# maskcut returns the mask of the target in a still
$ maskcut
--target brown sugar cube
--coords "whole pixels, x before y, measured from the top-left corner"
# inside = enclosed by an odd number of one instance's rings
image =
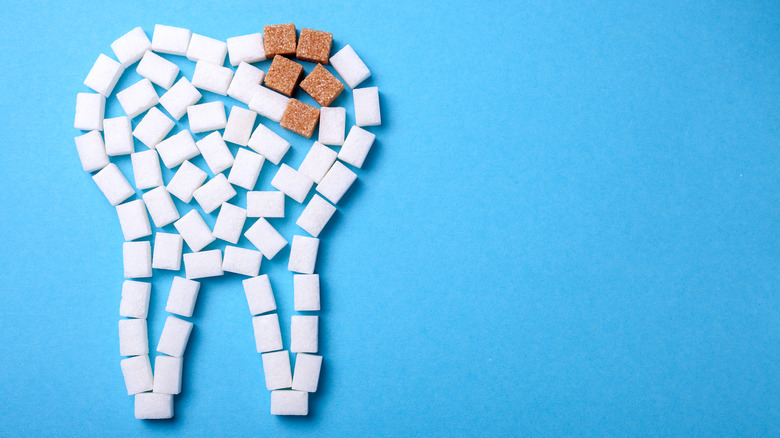
[[[302,28],[296,54],[296,58],[305,61],[327,65],[329,59],[332,46],[332,34],[328,32],[314,30],[306,28]]]
[[[288,24],[268,25],[263,27],[264,48],[267,58],[272,58],[277,55],[296,55],[296,29],[293,23]]]
[[[276,55],[273,59],[272,63],[265,77],[264,82],[266,86],[287,96],[291,97],[294,90],[303,75],[303,66],[280,55]]]
[[[344,89],[344,85],[322,65],[318,64],[310,74],[301,82],[300,87],[318,103],[322,106],[329,106],[340,94]]]
[[[290,99],[289,103],[284,113],[279,125],[283,128],[296,133],[307,138],[311,137],[318,122],[320,111],[318,108],[308,105],[295,99]]]

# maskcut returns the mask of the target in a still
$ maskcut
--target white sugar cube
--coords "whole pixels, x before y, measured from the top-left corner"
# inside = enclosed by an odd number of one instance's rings
[[[280,122],[289,102],[289,98],[281,94],[267,88],[261,86],[255,88],[253,95],[248,105],[250,109],[267,118],[276,122]]]
[[[110,161],[105,149],[105,145],[102,137],[99,131],[94,130],[80,136],[75,137],[75,142],[78,154],[84,171],[91,172],[102,169],[110,163]]]
[[[360,58],[355,52],[349,44],[330,58],[330,63],[350,88],[354,88],[370,76],[370,71]]]
[[[135,242],[125,242],[123,245],[123,256],[124,278],[146,278],[152,276],[151,255],[151,245],[149,241],[137,241]]]
[[[244,234],[247,238],[257,249],[261,251],[266,258],[270,260],[287,244],[286,240],[268,221],[263,218],[259,218]]]
[[[147,323],[146,319],[121,319],[118,324],[120,356],[135,356],[148,354],[148,340]]]
[[[319,135],[319,142],[328,145],[342,145],[345,139],[346,109],[342,107],[322,107],[320,110]]]
[[[208,177],[206,173],[199,168],[188,161],[184,161],[167,186],[168,192],[187,204],[191,201],[194,191],[202,185]]]
[[[133,118],[144,112],[158,103],[159,97],[150,80],[145,78],[117,93],[117,99],[128,117]]]
[[[296,274],[294,277],[294,309],[297,311],[320,311],[320,282],[318,274]]]
[[[317,392],[318,384],[322,362],[322,356],[302,353],[296,355],[296,362],[293,376],[292,389],[307,392]]]
[[[145,150],[147,151],[136,152],[131,155],[131,159],[135,183],[136,187],[141,190],[157,187],[162,185],[163,181],[160,164],[157,151],[153,150]]]
[[[186,55],[192,34],[190,30],[183,28],[157,24],[155,26],[151,46],[152,50],[158,53],[162,53],[182,56]]]
[[[219,249],[194,253],[189,253],[184,255],[185,272],[188,279],[193,279],[217,276],[223,275],[222,264],[222,255]]]
[[[223,271],[254,277],[258,275],[262,259],[262,253],[258,251],[227,245],[225,248],[222,267]]]
[[[145,319],[147,317],[151,291],[151,284],[146,282],[142,282],[130,280],[125,280],[122,287],[119,315],[124,317]]]
[[[233,106],[230,111],[226,126],[222,138],[226,141],[239,145],[246,146],[252,133],[257,114],[254,112],[237,106]]]
[[[141,27],[137,27],[120,37],[110,45],[120,63],[126,67],[141,59],[145,52],[151,48],[151,43]]]
[[[284,217],[284,202],[285,196],[283,192],[277,191],[251,191],[247,193],[247,217],[254,217],[279,218]]]
[[[170,313],[187,317],[191,317],[193,314],[200,287],[199,282],[181,277],[174,277],[172,282],[165,310]]]
[[[300,227],[306,231],[314,237],[318,237],[322,230],[329,221],[337,209],[321,197],[315,194],[301,214],[296,223]]]
[[[208,226],[200,215],[196,210],[191,210],[186,214],[174,223],[174,226],[192,251],[196,253],[215,240]]]
[[[143,200],[156,227],[161,228],[179,219],[180,215],[167,189],[162,185],[143,194]]]
[[[219,174],[204,184],[192,194],[205,213],[210,213],[219,207],[237,194],[235,190],[223,174]]]
[[[202,96],[200,92],[184,77],[183,77],[159,98],[159,102],[162,106],[175,120],[179,120],[187,112],[187,108],[198,102]]]
[[[338,155],[338,159],[356,167],[361,168],[375,140],[375,135],[357,126],[353,126],[350,131]]]
[[[175,122],[168,117],[161,111],[153,106],[141,120],[133,131],[133,136],[139,139],[145,145],[151,149],[155,149],[156,145],[163,140],[168,133],[174,128]]]
[[[173,316],[168,316],[158,343],[157,351],[164,354],[175,357],[182,357],[186,348],[193,327],[192,323]]]
[[[262,353],[283,349],[280,327],[277,313],[275,313],[252,317],[252,321],[256,343],[257,352]]]
[[[197,62],[202,60],[210,62],[217,65],[222,66],[227,52],[227,43],[198,34],[192,34],[186,56],[189,60]]]
[[[120,224],[125,240],[130,241],[143,237],[151,235],[151,228],[146,208],[143,200],[138,199],[118,205],[116,209]]]
[[[195,143],[207,164],[214,175],[218,174],[231,167],[234,162],[234,158],[228,147],[219,132],[213,132]]]
[[[247,216],[247,210],[228,203],[223,203],[220,208],[220,211],[216,221],[212,235],[217,238],[235,244],[238,242]]]
[[[134,143],[132,135],[131,120],[126,116],[104,119],[103,128],[105,148],[107,155],[114,156],[132,154],[134,151]]]
[[[112,91],[124,71],[124,67],[118,62],[103,54],[100,54],[84,81],[85,85],[103,96],[108,97]]]
[[[336,161],[329,171],[315,189],[335,205],[338,202],[357,178],[356,174],[341,163],[340,161]]]
[[[290,147],[290,143],[273,131],[262,124],[259,124],[247,142],[247,146],[263,156],[277,166]]]
[[[267,275],[260,276],[247,279],[242,282],[251,315],[257,315],[276,310],[276,305],[270,281]]]
[[[200,153],[189,130],[183,130],[178,133],[168,138],[157,144],[156,149],[165,166],[170,169],[179,165],[185,161],[193,158],[200,154]]]
[[[134,406],[134,414],[136,419],[171,419],[174,415],[174,411],[173,394],[147,393],[135,393]]]
[[[290,388],[292,384],[292,376],[290,364],[289,353],[287,350],[273,352],[262,354],[263,369],[267,388],[269,390],[284,388]],[[255,317],[255,319],[265,317]]]
[[[315,267],[319,244],[319,239],[305,236],[295,235],[292,242],[288,266],[288,270],[295,272],[306,274],[312,274]]]
[[[245,62],[241,62],[237,68],[227,92],[227,95],[245,104],[249,104],[257,88],[259,88],[264,78],[265,73],[261,70]]]
[[[194,105],[187,108],[187,112],[189,121],[190,129],[193,133],[198,133],[225,128],[227,122],[225,113],[224,104],[220,101]]]
[[[148,354],[141,355],[121,360],[120,364],[126,387],[128,395],[131,395],[151,390],[153,386],[153,376]],[[146,320],[138,320],[145,322]]]
[[[315,141],[297,171],[317,183],[319,183],[336,160],[338,154],[330,148],[320,143]]]
[[[256,33],[227,39],[227,45],[229,58],[231,65],[236,66],[242,62],[253,63],[266,60],[266,56],[264,47],[263,36],[261,33]]]
[[[206,61],[198,61],[191,80],[192,85],[199,89],[209,91],[223,96],[226,95],[233,76],[233,71],[229,68]]]
[[[158,232],[155,236],[153,255],[153,269],[162,269],[176,271],[180,270],[182,257],[183,244],[183,240],[181,236],[177,234]]]
[[[103,95],[95,93],[78,93],[75,112],[74,127],[77,129],[87,131],[96,130],[101,131],[103,128],[103,122],[105,110],[105,105],[106,99]]]
[[[179,394],[181,390],[183,359],[169,356],[160,355],[155,358],[153,392],[157,394]],[[296,365],[296,370],[298,369]]]
[[[272,180],[271,185],[297,202],[302,203],[307,196],[314,182],[309,178],[283,163]]]
[[[314,315],[293,315],[291,321],[291,343],[290,352],[316,353],[318,349],[318,316]]]
[[[137,66],[136,71],[139,75],[148,79],[153,83],[167,90],[172,86],[179,72],[179,66],[150,51],[147,51]]]
[[[118,167],[114,163],[110,163],[105,167],[93,176],[93,180],[106,197],[112,206],[115,206],[134,194],[135,192]]]
[[[306,392],[290,390],[271,391],[271,415],[289,415],[304,416],[308,415],[308,393]]]
[[[264,161],[264,157],[247,149],[240,148],[237,153],[234,163],[229,175],[228,180],[231,184],[241,187],[248,190],[252,190],[255,186]]]
[[[381,124],[381,118],[379,100],[378,87],[368,87],[353,90],[353,94],[356,126],[375,126]]]

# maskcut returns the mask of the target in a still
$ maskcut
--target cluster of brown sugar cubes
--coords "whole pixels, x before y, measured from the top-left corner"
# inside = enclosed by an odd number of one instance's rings
[[[274,90],[291,98],[295,89],[300,84],[300,88],[315,100],[320,106],[329,106],[340,94],[344,89],[344,85],[322,65],[328,63],[332,46],[332,33],[303,28],[298,40],[294,23],[264,26],[264,46],[267,58],[274,58],[264,80],[265,85]],[[280,126],[307,138],[311,137],[319,119],[319,109],[293,98],[289,102],[280,122]],[[305,70],[302,65],[286,57],[291,55],[301,60],[318,64],[301,82]]]

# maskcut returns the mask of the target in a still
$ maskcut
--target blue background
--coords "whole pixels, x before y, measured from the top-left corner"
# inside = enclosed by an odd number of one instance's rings
[[[227,435],[311,433],[321,435],[779,435],[780,429],[780,328],[779,275],[780,5],[773,1],[607,2],[328,2],[194,1],[163,6],[155,2],[5,2],[0,22],[2,145],[0,152],[0,354],[0,424],[5,435]],[[75,96],[98,53],[111,54],[109,43],[138,25],[151,37],[155,23],[179,26],[219,39],[261,31],[261,25],[289,22],[334,33],[336,50],[349,42],[372,70],[370,85],[380,86],[383,122],[370,158],[324,234],[317,268],[323,280],[320,345],[325,361],[319,393],[312,397],[308,418],[273,418],[239,275],[204,281],[185,358],[185,381],[173,421],[136,421],[120,373],[117,334],[118,309],[122,280],[121,233],[115,213],[80,166],[72,138]],[[292,284],[283,262],[289,248],[260,271],[271,275],[279,306],[285,345],[289,345]],[[151,349],[160,335],[171,274],[156,275],[149,319]],[[274,222],[289,238],[301,206],[289,201],[286,220]],[[311,142],[299,139],[284,162],[297,167]],[[133,65],[115,91],[137,80]],[[259,188],[274,175],[267,162]],[[128,176],[129,160],[117,160]],[[352,105],[347,94],[337,104]]]

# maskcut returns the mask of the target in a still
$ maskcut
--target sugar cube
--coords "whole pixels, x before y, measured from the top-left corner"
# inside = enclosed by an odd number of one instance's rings
[[[341,93],[344,89],[344,85],[322,65],[318,64],[308,76],[301,82],[300,87],[308,94],[319,104],[324,107],[329,106]]]
[[[260,276],[247,279],[242,282],[251,315],[257,315],[276,310],[276,305],[271,285],[267,275]]]
[[[257,127],[247,142],[247,146],[263,156],[277,166],[290,147],[290,143],[261,123]]]
[[[152,50],[158,53],[162,53],[182,56],[186,55],[192,34],[190,30],[183,28],[157,24],[155,26],[151,46]]]
[[[313,184],[312,180],[283,163],[272,180],[271,185],[293,199],[297,202],[302,203],[308,194]]]
[[[261,70],[245,62],[241,62],[238,66],[227,92],[227,95],[245,104],[249,104],[256,90],[263,81],[265,73]]]
[[[136,27],[113,42],[111,47],[120,63],[125,67],[127,67],[140,59],[144,54],[151,47],[151,43],[141,27]]]
[[[75,112],[74,127],[77,129],[87,131],[96,130],[101,131],[103,128],[103,123],[105,108],[105,96],[95,93],[78,93]]]
[[[289,415],[304,416],[308,415],[308,393],[306,392],[291,390],[277,390],[271,392],[271,415]]]
[[[305,61],[327,65],[332,45],[333,35],[328,32],[320,31],[307,28],[302,28],[296,52],[296,58]]]
[[[153,83],[167,90],[172,86],[179,72],[179,66],[148,50],[143,56],[136,69],[139,75],[148,79]]]
[[[219,101],[193,105],[187,108],[187,112],[189,121],[190,129],[193,133],[198,133],[225,128],[227,121],[223,102]]]
[[[307,274],[312,274],[315,267],[319,244],[319,239],[300,235],[295,235],[292,242],[288,266],[288,270],[295,272]]]
[[[196,210],[191,210],[186,214],[174,223],[174,226],[192,251],[196,253],[215,240],[208,226]]]
[[[158,103],[159,97],[152,84],[149,79],[144,78],[116,94],[117,99],[128,117],[133,118],[144,112]]]
[[[143,237],[151,235],[151,228],[145,205],[143,200],[137,199],[117,206],[116,209],[120,224],[125,240],[130,241]]]
[[[335,69],[350,88],[354,88],[370,76],[370,71],[350,45],[347,45],[330,58],[330,62]]]
[[[184,77],[183,77],[159,98],[159,102],[162,106],[175,120],[179,120],[183,115],[187,113],[187,108],[198,102],[202,96],[200,92]]]
[[[120,364],[126,387],[128,395],[131,395],[151,390],[153,386],[153,376],[148,354],[143,354],[137,356],[128,358],[121,360]],[[145,320],[137,320],[145,323]]]
[[[110,163],[110,161],[105,149],[105,145],[102,137],[99,131],[94,130],[80,136],[75,137],[75,142],[78,154],[84,171],[91,172],[102,169]]]
[[[228,181],[232,184],[251,191],[255,186],[264,161],[263,156],[244,148],[240,148],[237,153],[234,164],[229,174]]]
[[[152,267],[155,269],[162,269],[176,271],[180,270],[182,257],[183,244],[183,240],[181,236],[177,234],[158,232],[155,236],[153,255],[153,262]]]
[[[229,68],[206,61],[198,61],[192,77],[191,84],[197,88],[215,93],[223,96],[227,94],[228,89],[233,76],[233,71]]]
[[[294,277],[294,309],[297,311],[320,311],[320,282],[318,274],[296,274]]]
[[[295,99],[290,99],[289,103],[280,121],[280,127],[296,133],[307,138],[311,137],[319,119],[319,109],[313,106],[306,104]]]
[[[258,251],[227,245],[225,248],[222,267],[223,271],[254,277],[258,275],[262,259],[262,253]]]
[[[146,282],[142,282],[130,280],[125,280],[122,287],[119,315],[125,317],[146,319],[148,312],[151,290],[151,284]]]
[[[214,175],[218,174],[232,166],[234,162],[233,156],[219,132],[213,132],[195,143],[207,164]]]
[[[267,259],[271,260],[287,243],[286,239],[264,218],[259,218],[244,234],[251,243],[259,250],[260,250]]]
[[[199,168],[188,161],[184,161],[169,183],[167,187],[168,192],[187,204],[191,201],[194,191],[203,184],[208,177],[206,173]]]
[[[179,394],[181,390],[183,359],[179,357],[173,357],[160,355],[155,358],[153,392],[157,394]],[[296,370],[298,369],[296,365]]]
[[[225,57],[227,53],[227,43],[201,35],[192,33],[188,49],[185,56],[190,60],[196,62],[201,60],[210,62],[219,66],[223,65]]]
[[[358,168],[361,168],[369,151],[373,144],[375,139],[375,135],[357,126],[353,126],[350,131],[337,157],[342,161]]]
[[[222,138],[226,141],[243,146],[246,146],[249,139],[252,133],[253,128],[257,115],[255,112],[237,106],[233,106],[230,111],[226,126]]]
[[[269,390],[284,388],[290,388],[292,384],[292,376],[289,357],[289,353],[286,349],[281,351],[273,352],[262,354],[263,369],[267,388]]]
[[[225,202],[222,205],[211,235],[215,237],[234,244],[238,243],[247,215],[247,210]]]
[[[132,154],[134,151],[134,144],[130,119],[126,116],[104,119],[103,128],[105,147],[106,152],[108,156],[114,156]]]
[[[173,394],[165,394],[144,392],[146,393],[141,393],[135,394],[134,405],[134,413],[136,419],[171,419],[174,415]]]
[[[273,60],[268,72],[265,76],[264,83],[267,87],[285,95],[291,97],[294,90],[303,75],[303,66],[296,62],[288,59],[280,55],[276,55]]]
[[[182,357],[186,348],[193,327],[192,323],[173,316],[168,316],[158,343],[157,351],[164,354],[175,357]]]
[[[322,356],[300,353],[296,357],[296,362],[293,376],[292,389],[307,392],[316,392],[318,385],[319,378],[322,362]]]
[[[263,29],[265,54],[267,58],[272,58],[277,55],[296,55],[297,39],[295,24],[291,23],[287,24],[273,25],[266,25]]]
[[[170,169],[176,167],[185,161],[193,158],[200,154],[190,131],[185,129],[158,143],[156,149],[165,166]]]
[[[284,193],[279,191],[251,191],[247,193],[247,217],[254,217],[279,218],[284,217]]]
[[[381,116],[380,112],[378,87],[368,87],[353,90],[353,94],[356,126],[375,126],[381,124]]]
[[[328,172],[315,189],[330,201],[335,204],[339,201],[356,179],[357,175],[346,167],[340,161],[336,161]]]
[[[152,276],[151,255],[151,246],[149,241],[135,241],[133,242],[125,242],[123,245],[123,256],[124,278],[146,278]]]
[[[180,215],[167,189],[163,186],[159,186],[142,195],[143,200],[156,227],[160,228],[169,224],[179,219]]]
[[[319,142],[328,145],[334,145],[338,146],[343,144],[345,135],[346,109],[342,107],[324,107],[320,109],[319,136]]]
[[[164,139],[167,134],[174,128],[175,122],[165,115],[157,107],[152,107],[141,120],[133,131],[133,136],[139,139],[145,145],[153,150],[157,144]]]
[[[301,214],[295,223],[314,237],[318,237],[322,230],[329,221],[337,209],[321,197],[315,194]]]
[[[184,260],[186,275],[188,279],[193,279],[217,276],[223,275],[222,264],[222,255],[219,249],[194,253],[189,253],[184,255]]]
[[[118,324],[120,353],[121,356],[135,356],[148,354],[148,340],[147,323],[146,319],[121,319]]]
[[[291,343],[290,352],[316,353],[318,349],[318,316],[314,315],[293,315],[291,321]]]
[[[194,198],[206,213],[210,213],[237,194],[235,190],[223,174],[219,174],[204,184],[193,193]]]
[[[135,192],[118,167],[114,163],[110,163],[93,176],[93,180],[106,197],[112,206],[115,206],[134,194]]]
[[[330,148],[320,143],[315,141],[297,171],[317,183],[319,183],[336,160],[338,154]]]
[[[100,54],[84,81],[85,85],[103,96],[108,97],[112,91],[124,71],[124,67],[118,62],[103,54]]]
[[[170,313],[187,317],[191,317],[193,314],[200,287],[199,282],[181,277],[174,277],[172,282],[165,310]]]
[[[257,351],[259,353],[281,350],[283,347],[280,327],[277,313],[275,313],[252,317],[252,319]]]
[[[260,32],[252,34],[229,38],[227,40],[228,55],[231,65],[236,66],[242,62],[253,63],[266,60],[266,56],[264,47],[263,36]]]
[[[259,86],[253,89],[253,94],[248,105],[250,109],[267,118],[276,122],[280,122],[291,98],[261,86]]]
[[[131,155],[131,159],[135,183],[136,187],[141,190],[157,187],[163,185],[163,180],[157,150],[145,150],[147,151],[136,152]]]

